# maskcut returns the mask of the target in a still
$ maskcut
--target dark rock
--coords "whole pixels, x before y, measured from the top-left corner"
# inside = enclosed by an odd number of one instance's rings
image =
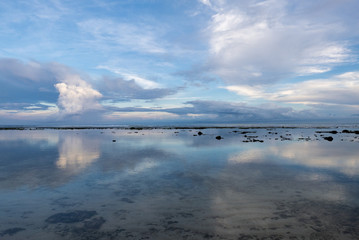
[[[116,140],[112,140],[112,142],[116,142]]]
[[[65,213],[58,213],[51,216],[45,220],[46,222],[51,223],[71,223],[80,222],[93,216],[97,214],[97,212],[95,211],[90,211],[76,210],[76,211]]]
[[[218,140],[221,140],[223,138],[220,136],[216,136],[217,141]]]
[[[203,134],[200,130],[198,133],[199,136],[203,135]]]
[[[342,133],[350,133],[359,134],[359,131],[343,130]]]
[[[330,137],[324,137],[322,138],[328,141],[333,141],[333,137],[329,136]]]
[[[334,130],[335,131],[316,131],[316,133],[324,133],[337,134],[338,132]],[[344,131],[345,131],[345,130],[344,129]]]
[[[17,233],[21,231],[25,230],[27,229],[16,227],[14,228],[10,228],[5,230],[1,232],[0,231],[0,236],[8,235],[12,236]]]

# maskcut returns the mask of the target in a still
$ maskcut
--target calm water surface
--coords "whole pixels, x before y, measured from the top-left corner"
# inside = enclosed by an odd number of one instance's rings
[[[198,130],[164,130],[160,129],[146,130],[93,129],[83,130],[48,130],[0,131],[0,239],[199,239],[359,239],[359,139],[355,133],[342,133],[340,128],[337,134],[331,134],[322,129],[261,129],[244,130],[238,129],[202,129],[203,135],[198,136]],[[324,140],[328,136],[333,136],[333,141]],[[218,135],[223,136],[221,140],[215,139]]]

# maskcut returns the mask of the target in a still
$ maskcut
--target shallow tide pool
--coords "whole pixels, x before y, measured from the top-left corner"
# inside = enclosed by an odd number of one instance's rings
[[[257,128],[246,129],[228,128],[214,129],[104,129],[60,130],[51,129],[37,130],[0,130],[0,239],[198,239],[359,239],[359,135],[343,129],[288,128]]]

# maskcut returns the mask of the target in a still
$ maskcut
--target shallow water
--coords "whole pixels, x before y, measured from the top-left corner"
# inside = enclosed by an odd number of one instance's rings
[[[338,133],[328,133],[334,129],[304,129],[261,128],[257,129],[168,129],[128,130],[124,129],[46,130],[0,131],[0,239],[359,239],[359,135],[340,132],[344,129],[335,129]],[[331,135],[334,141],[324,140]],[[222,136],[220,141],[215,136]]]

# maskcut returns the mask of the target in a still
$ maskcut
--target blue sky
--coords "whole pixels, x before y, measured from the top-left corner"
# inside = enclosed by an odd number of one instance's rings
[[[359,2],[355,0],[181,0],[176,1],[154,0],[80,0],[76,1],[58,0],[5,0],[0,3],[0,124],[152,124],[237,123],[309,121],[355,121],[359,119],[359,17],[357,13]]]

